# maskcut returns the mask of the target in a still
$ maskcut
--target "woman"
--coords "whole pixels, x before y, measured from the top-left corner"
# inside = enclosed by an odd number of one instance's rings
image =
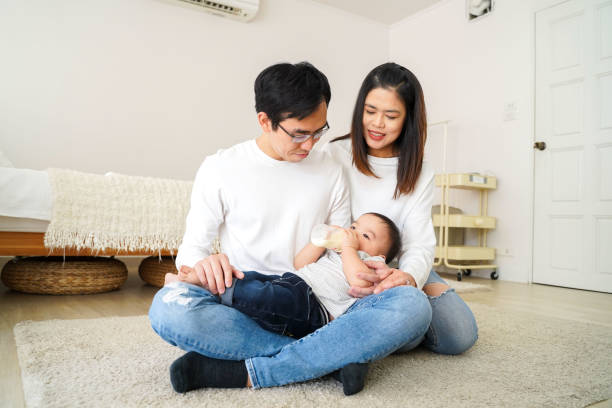
[[[395,63],[387,63],[377,67],[366,76],[359,92],[354,110],[350,134],[333,140],[325,148],[345,169],[351,187],[351,209],[354,218],[365,212],[378,212],[385,215],[395,222],[402,232],[403,247],[399,256],[399,269],[391,269],[382,262],[370,264],[377,272],[361,278],[374,282],[375,286],[368,288],[351,287],[352,296],[361,297],[406,284],[421,288],[428,297],[432,310],[432,321],[424,339],[419,339],[403,346],[399,351],[408,351],[421,343],[434,352],[445,354],[459,354],[470,348],[477,340],[477,326],[472,312],[462,299],[431,269],[436,241],[431,220],[431,210],[434,190],[433,173],[423,160],[427,128],[423,93],[419,81],[409,70]]]

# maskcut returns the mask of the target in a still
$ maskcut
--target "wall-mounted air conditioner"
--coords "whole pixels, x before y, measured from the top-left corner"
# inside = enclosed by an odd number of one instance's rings
[[[214,1],[200,0],[179,0],[184,2],[196,5],[213,14],[244,22],[252,20],[255,16],[259,8],[259,0],[218,0]]]

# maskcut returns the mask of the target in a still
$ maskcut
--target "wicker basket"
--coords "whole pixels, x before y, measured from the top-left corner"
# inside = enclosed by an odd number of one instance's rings
[[[139,270],[139,275],[143,281],[153,286],[159,287],[163,287],[166,273],[177,273],[174,258],[169,256],[164,256],[160,258],[157,256],[153,256],[146,258],[140,263]]]
[[[27,258],[16,258],[7,263],[2,270],[1,277],[2,282],[8,287],[19,292],[38,294],[67,295],[100,293],[119,289],[126,280],[128,273],[126,266],[120,261],[112,258],[98,257],[31,257]]]

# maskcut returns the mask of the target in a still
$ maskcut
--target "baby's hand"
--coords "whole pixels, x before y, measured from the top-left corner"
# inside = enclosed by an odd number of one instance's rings
[[[348,248],[352,248],[356,250],[359,250],[359,244],[358,233],[356,230],[348,228],[348,229],[343,230],[345,231],[345,237],[342,244],[342,249]]]

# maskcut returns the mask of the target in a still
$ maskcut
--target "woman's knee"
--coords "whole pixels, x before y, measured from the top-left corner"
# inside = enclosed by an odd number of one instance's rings
[[[423,290],[427,296],[432,297],[436,297],[441,295],[445,292],[451,288],[447,285],[443,283],[439,283],[435,282],[437,283],[432,283],[426,284],[423,288]]]
[[[426,337],[425,346],[437,353],[454,355],[463,353],[472,347],[475,343],[478,337],[478,330],[475,318],[472,312],[466,303],[456,294],[454,290],[446,290],[436,297],[430,297],[430,301],[432,309],[432,321]]]
[[[475,324],[472,325],[460,327],[447,333],[446,338],[440,338],[437,345],[434,347],[428,347],[433,351],[441,354],[452,355],[456,355],[461,354],[469,350],[474,345],[478,338],[477,328]]]

